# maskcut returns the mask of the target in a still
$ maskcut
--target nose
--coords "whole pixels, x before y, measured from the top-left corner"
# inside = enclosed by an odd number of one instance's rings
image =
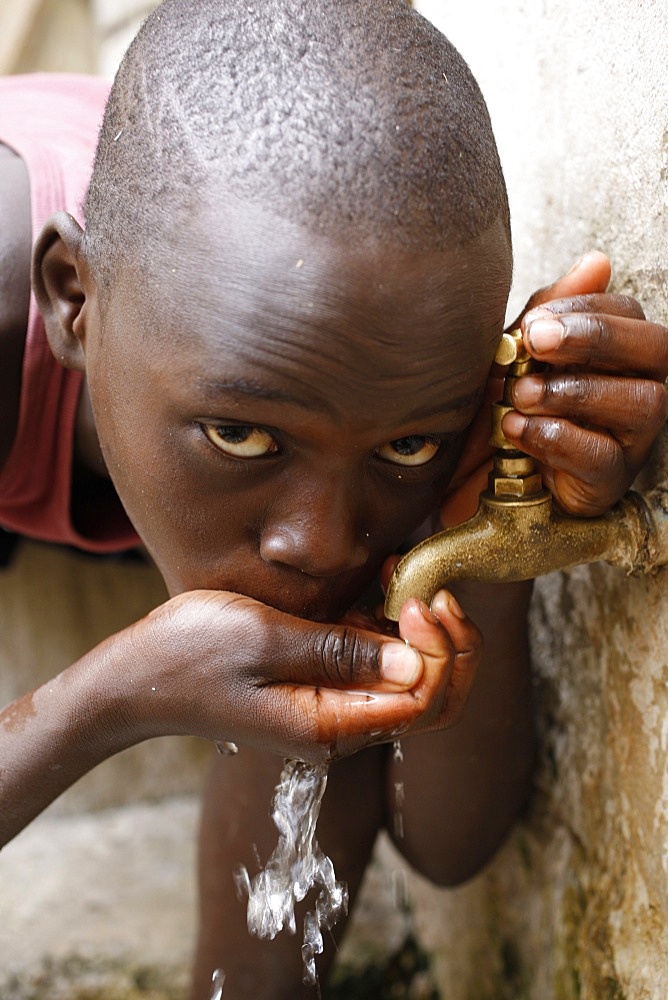
[[[369,553],[369,536],[361,521],[359,491],[350,486],[328,481],[314,484],[309,488],[283,496],[275,506],[262,531],[260,542],[260,553],[264,561],[280,563],[298,570],[313,577],[331,577],[359,569],[366,563]]]

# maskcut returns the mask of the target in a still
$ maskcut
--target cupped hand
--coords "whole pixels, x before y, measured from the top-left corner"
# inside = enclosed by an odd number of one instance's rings
[[[467,697],[481,652],[481,635],[450,595],[440,591],[429,609],[416,599],[406,602],[398,625],[402,639],[379,633],[370,620],[366,629],[349,624],[324,625],[292,617],[241,595],[202,590],[171,599],[129,630],[134,659],[144,666],[126,687],[120,710],[125,719],[130,714],[142,738],[170,734],[188,734],[214,740],[253,745],[281,755],[315,761],[347,755],[369,744],[387,741],[407,732],[424,732],[451,726],[458,718]]]
[[[607,256],[596,251],[583,256],[566,275],[534,294],[510,329],[521,328],[526,348],[541,365],[541,371],[516,380],[512,393],[513,410],[503,420],[504,435],[520,450],[536,458],[545,483],[563,509],[571,515],[595,516],[610,508],[622,497],[648,459],[653,443],[665,422],[667,410],[665,381],[668,376],[668,327],[647,320],[639,304],[630,297],[605,293],[612,273]],[[504,369],[494,365],[479,414],[471,429],[464,453],[440,515],[446,527],[474,515],[480,492],[485,488],[491,453],[486,441],[490,430],[489,406],[502,395]]]

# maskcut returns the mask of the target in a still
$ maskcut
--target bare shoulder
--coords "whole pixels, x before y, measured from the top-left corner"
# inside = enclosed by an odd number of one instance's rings
[[[31,225],[29,180],[23,161],[12,151],[0,143],[0,468],[8,453],[16,430],[22,359],[28,316],[30,285]]]

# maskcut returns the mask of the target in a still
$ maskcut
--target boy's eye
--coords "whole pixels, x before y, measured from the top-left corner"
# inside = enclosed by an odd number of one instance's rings
[[[210,441],[223,453],[232,457],[245,459],[261,457],[278,452],[278,445],[270,433],[260,427],[249,425],[233,425],[225,426],[209,424],[202,424],[203,430]]]
[[[410,435],[387,443],[377,449],[376,454],[385,461],[404,466],[416,466],[423,465],[429,462],[439,450],[441,442],[437,439],[419,435]]]

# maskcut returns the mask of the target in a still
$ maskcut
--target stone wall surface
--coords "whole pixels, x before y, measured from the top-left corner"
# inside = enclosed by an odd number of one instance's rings
[[[531,811],[484,874],[457,890],[436,890],[407,871],[382,839],[343,959],[359,966],[399,946],[409,923],[429,953],[443,1000],[664,1000],[668,989],[668,570],[642,580],[601,565],[543,578],[536,586],[532,630],[541,757]],[[516,257],[516,280],[509,314],[516,313],[532,289],[551,280],[582,252],[595,246],[608,251],[614,264],[614,288],[638,294],[648,314],[668,323],[668,7],[660,0],[422,0],[417,6],[440,26],[468,59],[488,100],[509,185]],[[120,755],[85,778],[0,854],[0,996],[8,1000],[142,997],[147,1000],[181,997],[193,917],[192,857],[196,802],[206,750],[197,742],[159,740]],[[0,694],[3,702],[71,661],[98,639],[147,611],[165,593],[155,571],[140,564],[98,561],[26,543],[11,568],[0,574]],[[96,0],[84,14],[94,20],[107,75],[147,6],[139,0]],[[643,482],[668,482],[668,442],[664,436]],[[64,59],[69,46],[58,46],[50,26],[51,52]],[[398,886],[412,912],[396,905]],[[45,18],[59,5],[44,0]]]

